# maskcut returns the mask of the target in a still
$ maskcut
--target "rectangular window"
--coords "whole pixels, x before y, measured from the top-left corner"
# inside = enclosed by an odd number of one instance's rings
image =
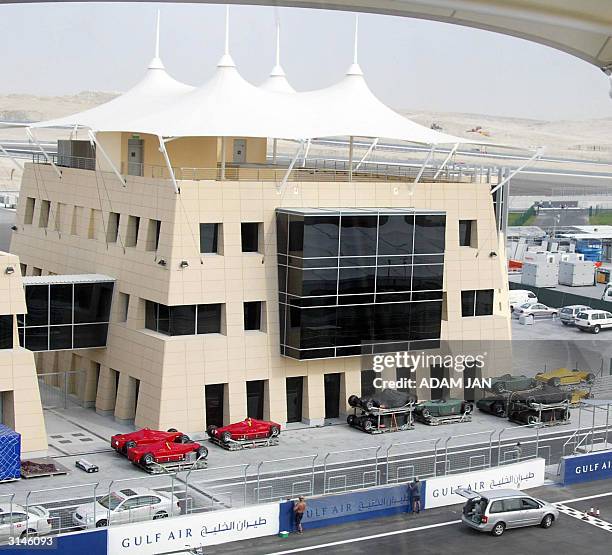
[[[252,222],[243,222],[241,225],[241,236],[242,252],[259,252],[259,239],[260,223]]]
[[[32,276],[41,276],[42,274],[42,269],[37,267],[33,267],[32,270]]]
[[[118,321],[121,322],[126,322],[128,317],[130,295],[125,293],[119,292],[118,298],[119,302]]]
[[[80,222],[83,208],[79,206],[74,206],[73,208],[71,226],[71,235],[78,235]]]
[[[96,239],[98,234],[99,225],[102,215],[100,210],[90,209],[89,217],[88,234],[88,239]]]
[[[215,254],[219,254],[219,237],[221,225],[220,223],[200,223],[200,253]]]
[[[39,227],[43,228],[47,228],[49,224],[50,206],[50,200],[41,200],[41,210],[39,220]]]
[[[462,313],[462,317],[484,316],[493,314],[493,289],[487,289],[489,290],[461,291]]]
[[[205,399],[206,421],[206,426],[214,425],[215,426],[220,427],[224,425],[224,408],[225,384],[211,384],[205,386]]]
[[[24,224],[29,225],[33,223],[33,219],[35,207],[35,198],[27,197],[26,202],[24,218]]]
[[[9,349],[13,348],[13,327],[14,315],[0,315],[0,349]]]
[[[20,268],[21,274],[22,276],[26,276],[27,269],[27,265],[23,263],[20,263]]]
[[[134,247],[137,245],[139,229],[140,221],[139,217],[130,215],[128,218],[128,222],[126,234],[125,247]]]
[[[107,237],[106,239],[107,243],[113,243],[117,242],[118,238],[120,219],[120,214],[118,213],[110,212],[109,214],[107,230]]]
[[[476,235],[477,224],[476,220],[459,220],[459,242],[460,246],[472,247],[477,248]]]
[[[161,221],[153,219],[149,219],[147,227],[146,250],[149,251],[155,251],[158,249],[161,226]]]
[[[375,372],[372,368],[368,370],[361,370],[361,396],[367,397],[373,395],[375,392],[374,382],[375,378],[379,377],[379,373]]]
[[[221,320],[222,304],[204,304],[202,305],[198,305],[197,316],[197,334],[221,333]]]
[[[250,302],[244,302],[244,330],[261,330],[261,323],[262,301],[252,301]]]
[[[145,318],[145,328],[171,336],[216,333],[221,333],[221,304],[189,305],[166,306],[150,301],[146,301]]]

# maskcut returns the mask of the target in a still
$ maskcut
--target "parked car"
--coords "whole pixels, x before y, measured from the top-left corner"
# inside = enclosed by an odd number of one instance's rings
[[[570,393],[561,390],[557,388],[539,383],[532,379],[533,387],[523,390],[488,396],[478,400],[475,404],[479,410],[501,417],[508,416],[511,409],[515,412],[514,416],[517,418],[522,415],[524,410],[528,410],[524,414],[525,418],[531,415],[537,418],[539,414],[538,410],[533,411],[531,405],[535,403],[550,404],[561,403],[570,398]],[[532,417],[528,423],[532,424],[536,423]]]
[[[607,329],[612,327],[612,314],[606,311],[590,309],[579,313],[578,314],[575,319],[575,326],[582,331],[589,331],[597,335],[602,329]]]
[[[218,439],[223,443],[228,443],[232,440],[237,441],[279,437],[281,428],[280,424],[271,421],[267,421],[250,418],[246,418],[245,420],[222,427],[212,426],[207,427],[207,432],[210,437]]]
[[[99,469],[98,465],[92,463],[84,459],[79,459],[75,462],[75,466],[80,469],[88,473],[94,473],[99,471]]]
[[[454,491],[468,499],[463,508],[462,515],[462,523],[477,531],[490,533],[494,536],[501,536],[506,529],[538,525],[545,529],[550,528],[559,516],[559,512],[556,507],[546,502],[528,495],[518,490],[506,489],[500,489],[478,492],[459,488]]]
[[[524,303],[514,309],[513,314],[514,317],[518,318],[521,316],[527,316],[529,315],[535,318],[542,317],[550,317],[558,315],[558,311],[556,308],[552,308],[540,303]]]
[[[173,428],[170,429],[166,432],[158,430],[154,430],[147,428],[125,434],[118,434],[111,437],[111,447],[120,453],[125,455],[132,448],[141,445],[148,445],[162,441],[166,441],[178,443],[186,443],[190,441],[189,437]]]
[[[540,382],[546,383],[552,386],[571,385],[578,385],[583,383],[592,384],[596,378],[595,374],[590,372],[575,369],[559,368],[558,369],[546,372],[537,373],[535,379]]]
[[[575,325],[576,316],[581,312],[592,309],[590,307],[583,305],[571,305],[563,307],[559,310],[559,319],[563,325]]]
[[[477,408],[481,411],[489,413],[499,417],[503,417],[507,416],[508,396],[496,395],[479,399],[476,403]]]
[[[93,502],[78,506],[71,516],[75,526],[87,528],[104,527],[110,524],[121,524],[140,521],[153,520],[181,514],[179,500],[175,495],[143,487],[134,487],[111,492]]]
[[[128,449],[127,458],[135,464],[140,464],[147,466],[164,463],[190,461],[194,462],[198,460],[206,459],[208,455],[208,449],[199,443],[191,441],[181,443],[166,441],[161,441],[156,443],[140,445]]]
[[[513,312],[515,307],[522,305],[522,304],[537,303],[538,299],[536,295],[532,291],[526,290],[513,289],[509,291],[509,299],[510,311]]]
[[[418,398],[413,394],[391,389],[383,389],[375,391],[372,395],[360,397],[356,395],[351,395],[348,399],[348,403],[351,407],[360,408],[368,412],[376,408],[388,409],[389,408],[400,408],[416,402]]]
[[[10,538],[16,538],[48,534],[52,529],[52,520],[49,512],[46,508],[37,505],[29,506],[27,510],[22,506],[17,504],[4,503],[0,505],[0,541],[6,541]]]
[[[537,385],[533,378],[522,375],[518,375],[514,376],[509,374],[505,374],[500,376],[491,378],[491,387],[487,388],[496,393],[500,394],[508,392],[521,391],[531,389]]]
[[[521,424],[527,424],[532,425],[536,424],[556,421],[561,422],[569,420],[570,416],[568,408],[571,397],[571,393],[549,385],[543,385],[541,389],[525,392],[519,395],[511,397],[507,410],[509,420]],[[544,408],[540,411],[539,404],[544,405],[560,405],[553,408]]]
[[[441,399],[425,401],[418,403],[415,407],[415,416],[427,421],[428,420],[438,417],[453,416],[458,415],[469,414],[473,411],[473,406],[470,402],[458,399],[449,398],[451,399]]]

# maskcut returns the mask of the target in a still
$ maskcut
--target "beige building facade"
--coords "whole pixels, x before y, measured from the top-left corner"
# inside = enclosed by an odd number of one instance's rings
[[[347,396],[361,393],[364,372],[372,368],[372,356],[352,356],[300,361],[280,354],[276,210],[280,208],[393,208],[440,211],[445,217],[443,297],[439,352],[470,353],[479,350],[487,352],[482,376],[498,375],[511,370],[510,329],[504,245],[497,228],[490,183],[436,181],[420,182],[379,174],[331,175],[325,172],[296,173],[285,185],[279,182],[286,169],[266,167],[266,139],[234,139],[186,138],[167,144],[182,171],[176,171],[181,194],[175,192],[154,136],[101,133],[97,138],[114,164],[125,174],[125,186],[98,153],[95,170],[60,167],[61,179],[48,163],[26,164],[11,249],[19,256],[26,275],[98,273],[114,277],[115,283],[107,344],[105,348],[37,353],[38,371],[83,371],[78,393],[84,403],[121,420],[134,420],[136,426],[202,431],[209,423],[231,423],[252,414],[284,424],[297,419],[314,426],[324,423],[329,411],[328,375],[334,375],[340,417],[348,412]],[[183,314],[196,314],[197,326],[191,334],[168,335],[167,307]],[[463,306],[470,292],[491,291],[492,303],[486,315],[467,314]],[[246,158],[222,179],[219,168],[222,152],[235,154],[235,144],[247,146]],[[130,138],[142,141],[142,170],[128,172]],[[215,252],[203,252],[201,233],[214,228]],[[416,367],[416,378],[430,376],[430,367]],[[432,392],[422,387],[417,394],[427,400]],[[386,378],[395,378],[396,368],[384,370]],[[461,398],[465,391],[455,388],[449,393]],[[246,318],[252,308],[258,313],[253,321]],[[470,222],[466,244],[466,222]]]

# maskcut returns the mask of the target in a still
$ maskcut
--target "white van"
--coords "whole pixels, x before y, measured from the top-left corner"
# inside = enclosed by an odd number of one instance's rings
[[[525,304],[533,304],[538,302],[538,298],[533,292],[528,290],[513,289],[509,291],[509,303],[511,312],[513,312],[515,307]]]

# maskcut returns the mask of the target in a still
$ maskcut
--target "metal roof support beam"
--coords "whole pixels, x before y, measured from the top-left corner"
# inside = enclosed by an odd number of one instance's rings
[[[438,169],[433,178],[434,180],[437,179],[440,174],[451,159],[457,150],[459,146],[459,143],[455,143],[455,144],[450,151],[446,158]]]
[[[7,151],[5,149],[1,143],[0,146],[0,152],[1,152],[12,161],[13,164],[22,172],[24,168],[17,162],[16,158]]]
[[[277,187],[277,192],[280,193],[286,184],[289,178],[290,174],[294,167],[304,147],[304,141],[300,141],[299,145],[293,158],[286,172],[285,173],[281,182]]]
[[[277,139],[275,138],[274,137],[273,142],[272,159],[272,163],[275,164],[276,164],[277,156]]]
[[[160,149],[163,155],[173,183],[176,194],[180,194],[180,189],[177,182],[174,171],[171,165],[168,153],[166,147],[165,142],[162,136],[159,136]]]
[[[414,184],[420,183],[419,182],[424,172],[427,165],[433,156],[434,152],[435,152],[436,146],[434,143],[431,147],[431,148],[418,173],[414,181]]]
[[[349,138],[349,147],[348,170],[348,182],[352,181],[353,175],[353,165],[354,143],[354,137],[351,135]]]
[[[121,174],[113,162],[100,144],[97,140],[95,134],[92,130],[88,130],[88,134],[90,143],[95,144],[96,148],[96,152],[100,152],[107,163],[108,163],[115,174],[124,187],[128,187],[124,177]]]
[[[544,152],[544,147],[540,147],[533,156],[526,161],[520,166],[514,170],[504,178],[491,190],[491,195],[501,188],[517,174],[523,170],[529,165],[533,162],[540,158]]]
[[[28,136],[35,144],[41,152],[45,158],[47,162],[51,165],[56,173],[61,180],[62,176],[62,173],[48,155],[42,146],[38,141],[34,135],[30,127],[26,127],[26,132]]]
[[[355,167],[355,171],[359,170],[360,167],[374,150],[377,145],[379,141],[379,138],[375,138],[371,145],[369,147],[364,155]]]
[[[311,145],[311,141],[310,137],[307,141],[302,163],[302,167],[305,167],[307,158]]]

